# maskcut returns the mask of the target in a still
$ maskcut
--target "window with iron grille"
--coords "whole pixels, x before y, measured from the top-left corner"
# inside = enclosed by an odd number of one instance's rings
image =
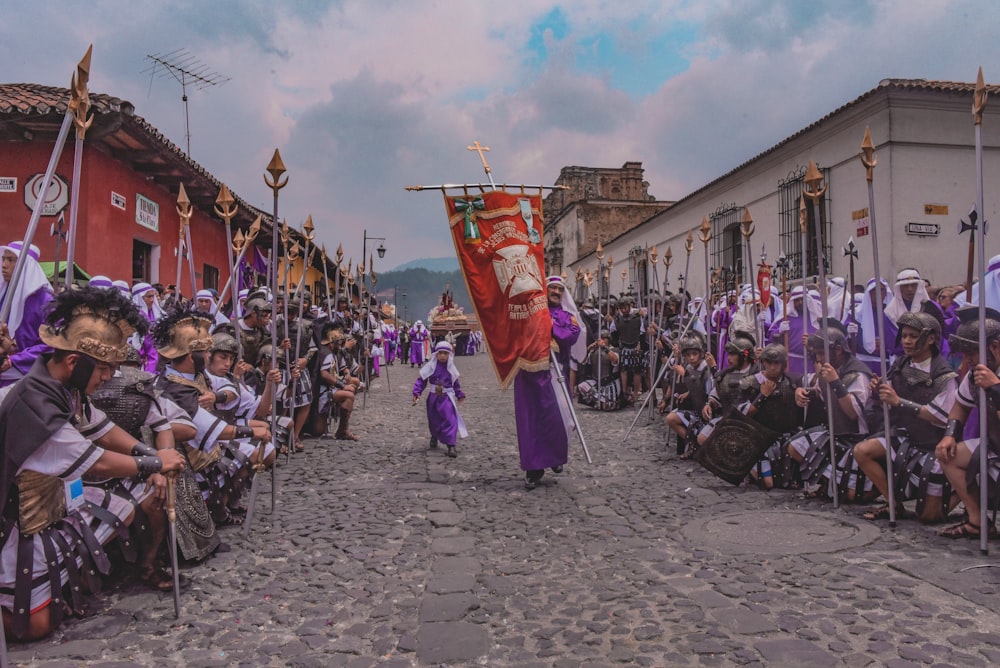
[[[640,246],[636,246],[629,250],[629,268],[630,272],[628,289],[634,291],[640,301],[645,299],[650,285],[650,277],[647,275],[649,271],[647,249]]]
[[[202,283],[204,289],[218,290],[219,284],[219,269],[207,264],[203,265]]]
[[[713,269],[723,269],[727,277],[742,277],[744,261],[742,247],[742,238],[740,230],[740,208],[733,203],[720,205],[710,217],[712,229],[712,263]]]
[[[780,251],[787,257],[789,267],[788,279],[802,279],[802,238],[799,212],[803,189],[806,167],[799,167],[779,182]],[[806,277],[818,275],[816,225],[812,201],[806,198],[807,221],[806,226]],[[826,259],[826,267],[829,272],[832,247],[831,235],[832,231],[830,209],[829,170],[820,168],[824,178],[823,185],[828,187],[820,202],[821,218],[823,222],[824,255]]]

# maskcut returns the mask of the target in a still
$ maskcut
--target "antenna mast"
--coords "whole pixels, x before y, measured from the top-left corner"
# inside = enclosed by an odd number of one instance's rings
[[[202,90],[209,87],[220,86],[228,82],[230,78],[212,70],[186,49],[182,48],[167,53],[159,54],[147,54],[146,58],[153,63],[141,73],[150,73],[150,87],[154,77],[162,78],[168,76],[173,76],[181,85],[185,119],[186,152],[190,158],[191,153],[187,87],[192,86],[197,90]]]

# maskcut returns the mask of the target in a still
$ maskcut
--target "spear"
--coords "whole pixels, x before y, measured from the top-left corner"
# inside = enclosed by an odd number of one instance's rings
[[[179,619],[180,613],[180,585],[178,555],[177,551],[178,547],[176,535],[176,497],[175,493],[176,473],[166,476],[166,505],[165,509],[168,521],[168,544],[173,574],[173,594],[175,614],[175,619]]]
[[[335,296],[339,299],[341,287],[343,250],[342,244],[338,244],[338,248],[336,252],[336,266],[337,270],[335,273]]]
[[[599,315],[599,323],[597,335],[597,341],[599,342],[601,336],[601,332],[604,328],[605,324],[604,319],[605,318],[604,311],[602,289],[603,281],[606,275],[606,270],[602,270],[602,265],[605,255],[601,244],[599,240],[596,250],[596,255],[598,259],[597,275],[598,287],[598,298],[597,303]],[[602,370],[601,360],[602,356],[598,350],[596,377],[597,396],[599,399],[602,395]],[[598,342],[598,349],[600,345]]]
[[[803,294],[802,297],[802,312],[801,316],[803,325],[803,334],[809,334],[809,311],[807,307],[807,302],[809,295],[807,280],[808,267],[807,262],[807,226],[808,218],[805,203],[805,197],[800,197],[799,212],[800,238],[801,274]],[[803,369],[803,378],[808,370],[808,357],[805,344],[804,342],[802,347]],[[804,413],[808,410],[804,407]]]
[[[197,292],[194,259],[190,231],[190,219],[192,215],[192,208],[191,204],[182,181],[179,186],[179,190],[176,209],[179,216],[181,228],[181,233],[186,246],[192,290],[191,294],[193,300]]]
[[[787,323],[788,319],[788,303],[787,280],[787,276],[789,265],[788,259],[784,253],[781,253],[777,262],[776,266],[781,273],[782,289],[782,317]],[[787,330],[783,333],[784,342],[784,346],[787,352],[789,343],[789,334]]]
[[[860,159],[865,168],[868,192],[874,275],[876,295],[875,303],[877,328],[879,340],[880,375],[884,381],[887,375],[887,361],[885,351],[885,340],[884,307],[881,296],[882,282],[878,246],[878,240],[874,200],[873,175],[877,160],[869,128],[867,128],[862,142]],[[896,527],[895,482],[893,472],[894,463],[891,454],[891,429],[889,405],[882,401],[883,426],[886,442],[886,464],[889,496],[887,500],[889,509],[890,527]]]
[[[324,284],[325,298],[327,309],[326,308],[328,318],[332,318],[332,312],[330,288],[328,273],[328,260],[325,248],[325,243],[321,247],[321,257],[323,266]]]
[[[297,297],[302,293],[307,271],[314,258],[316,249],[314,245],[310,253],[310,245],[315,237],[314,228],[310,213],[307,217],[304,227],[305,248],[304,259],[301,274],[295,293]],[[296,322],[295,362],[297,366],[301,353],[301,343],[302,311],[303,301],[301,296],[299,296],[299,311]],[[292,388],[293,421],[294,419],[294,406],[298,392],[298,383],[293,383]],[[286,333],[289,329],[286,318]]]
[[[216,199],[214,209],[215,213],[225,221],[227,245],[227,258],[230,278],[229,283],[231,290],[231,301],[233,309],[233,319],[237,318],[238,312],[238,281],[234,279],[236,268],[234,261],[234,254],[240,251],[235,246],[235,239],[230,243],[232,235],[231,221],[238,211],[233,198],[227,186],[223,183]],[[242,359],[243,351],[239,325],[234,328],[238,351],[238,359]],[[219,303],[222,303],[224,292],[219,297]]]
[[[681,287],[682,294],[680,311],[678,314],[678,324],[686,320],[688,325],[694,319],[694,315],[686,317],[688,302],[688,288],[690,261],[694,246],[693,237],[693,233],[689,229],[685,241],[686,258],[685,263],[685,272],[683,276],[683,283]],[[671,380],[671,386],[670,403],[673,404],[677,378],[675,373]],[[705,292],[711,297],[711,289],[708,285]],[[671,349],[671,358],[673,353]]]
[[[285,173],[285,163],[281,161],[281,154],[275,149],[265,170],[271,177],[264,176],[264,182],[274,195],[274,207],[271,217],[271,247],[268,252],[268,259],[271,296],[271,330],[277,334],[278,328],[278,307],[275,301],[278,289],[278,259],[281,248],[278,244],[278,192],[288,184],[288,177]],[[274,508],[278,493],[278,466],[271,466],[271,512],[274,513]],[[271,420],[275,421],[271,428],[272,434],[277,425],[278,413],[278,394],[276,390],[271,392]],[[278,346],[271,345],[271,369],[278,369]],[[250,534],[250,515],[248,510],[243,536]],[[251,493],[251,510],[253,507],[253,494]],[[263,444],[261,444],[261,454],[263,457]]]
[[[651,327],[647,327],[649,333],[647,338],[648,350],[648,371],[649,395],[655,396],[656,361],[657,357],[654,344],[656,335]],[[653,276],[653,284],[659,290],[659,283],[657,267],[658,253],[655,244],[649,251]],[[672,262],[672,252],[668,246],[667,252],[664,257],[665,271],[663,294],[666,295],[666,288],[669,283],[669,269]],[[647,322],[652,324],[654,306],[652,290],[647,297],[648,312]],[[662,303],[657,320],[657,333],[662,324],[663,308]],[[654,402],[650,402],[650,409],[649,420],[653,419]]]
[[[6,295],[13,295],[22,276],[30,247],[37,229],[51,183],[71,126],[74,121],[72,108],[68,108],[65,115],[46,169],[40,189],[22,243],[22,250],[18,255],[0,310],[0,323],[6,323],[13,305],[11,299],[6,299]]]
[[[50,227],[50,236],[56,236],[55,249],[55,264],[53,273],[54,289],[56,293],[60,292],[59,285],[60,287],[60,252],[61,242],[65,235],[63,230],[65,223],[64,218],[64,214],[60,213],[56,223],[53,223]],[[68,288],[68,284],[64,282],[63,285]]]
[[[79,202],[79,193],[82,170],[82,158],[86,133],[93,121],[93,117],[87,118],[90,106],[88,86],[92,48],[92,44],[78,65],[77,70],[71,81],[71,101],[68,111],[72,112],[76,135],[74,149],[73,175],[71,189],[70,218],[67,236],[67,266],[64,284],[68,286],[73,278],[73,269]]]
[[[175,252],[177,259],[176,270],[175,287],[176,293],[175,297],[178,305],[180,305],[181,289],[181,283],[183,260],[185,253],[185,245],[184,222],[182,218],[179,223],[179,234],[178,245]],[[194,295],[190,296],[193,300]]]
[[[960,220],[959,234],[970,232],[968,249],[967,264],[967,272],[965,286],[965,294],[967,302],[971,302],[974,276],[976,242],[975,241],[978,217],[977,209],[974,205],[969,214],[970,223]]]
[[[699,237],[704,246],[704,261],[707,291],[710,301],[706,309],[706,326],[708,350],[712,351],[712,311],[714,304],[711,287],[711,275],[709,265],[709,250],[708,245],[712,238],[711,226],[706,215],[705,215],[699,229]]]
[[[984,203],[982,117],[987,99],[987,92],[981,66],[978,72],[974,96],[973,109],[975,132],[977,179],[977,210],[983,218],[974,234],[979,237],[978,250],[979,277],[978,324],[979,347],[978,354],[979,364],[987,364],[987,350],[985,326],[986,312],[986,282],[985,231],[986,225]],[[980,444],[979,448],[980,460],[980,549],[982,554],[988,554],[988,518],[987,514],[988,500],[988,465],[986,440],[988,407],[985,388],[979,386],[978,391],[979,423]],[[971,292],[967,292],[967,296],[971,296]]]
[[[258,235],[262,225],[262,215],[259,213],[253,224],[249,228],[246,236],[243,235],[241,230],[237,230],[234,236],[234,248],[237,253],[234,264],[239,267],[241,263],[251,245]],[[232,275],[230,275],[219,294],[224,294],[228,292],[233,279]],[[212,312],[213,319],[221,306],[221,299],[215,305]]]
[[[843,250],[844,256],[849,258],[849,278],[848,295],[849,299],[848,306],[848,317],[850,322],[856,324],[854,309],[855,260],[858,260],[858,251],[854,241],[853,236],[851,236],[847,246]],[[851,335],[850,343],[852,354],[856,354],[856,335]]]
[[[754,231],[753,220],[749,211],[749,207],[744,207],[744,214],[741,223],[742,228],[741,233],[745,239],[745,243],[747,256],[749,281],[751,286],[752,306],[751,311],[754,316],[754,331],[757,338],[757,345],[763,345],[763,337],[761,333],[761,326],[757,317],[758,313],[757,291],[755,278],[753,274],[754,263],[753,260],[751,243],[750,239]]]
[[[811,159],[804,178],[803,194],[812,201],[816,233],[818,277],[819,285],[825,288],[826,282],[821,201],[827,189],[825,184],[821,186],[824,177]],[[839,507],[839,492],[836,477],[837,461],[835,443],[833,393],[831,385],[827,383],[826,396],[831,464],[831,477],[830,484],[833,490],[832,496],[834,507]],[[829,314],[828,301],[823,297],[821,304],[823,323],[821,330],[823,342],[825,364],[831,364],[829,331],[826,325]]]

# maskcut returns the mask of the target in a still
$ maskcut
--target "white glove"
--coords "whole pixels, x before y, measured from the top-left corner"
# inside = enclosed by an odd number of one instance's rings
[[[764,312],[762,312],[757,315],[757,320],[761,322],[762,323],[766,323],[768,314]]]
[[[857,323],[852,321],[846,325],[847,334],[852,336],[857,335],[859,329]]]
[[[790,324],[787,320],[783,320],[778,324],[778,329],[779,333],[784,333],[790,331]]]

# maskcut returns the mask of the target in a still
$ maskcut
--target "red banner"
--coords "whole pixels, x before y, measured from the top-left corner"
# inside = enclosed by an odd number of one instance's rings
[[[538,371],[549,368],[549,350],[552,326],[546,297],[542,235],[541,196],[490,190],[486,193],[454,196],[444,195],[452,236],[467,288],[501,386],[507,388],[519,370]]]
[[[758,287],[761,306],[765,309],[769,307],[771,296],[772,266],[762,261],[759,266],[757,277],[757,287]]]

